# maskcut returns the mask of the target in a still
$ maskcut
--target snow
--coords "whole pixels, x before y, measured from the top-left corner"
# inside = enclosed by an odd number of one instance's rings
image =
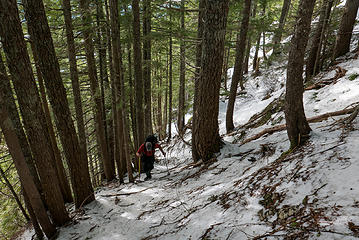
[[[185,239],[248,239],[267,234],[275,239],[281,239],[292,234],[299,233],[301,228],[294,228],[299,224],[320,227],[320,233],[314,228],[303,235],[311,239],[359,239],[348,227],[349,221],[359,226],[359,147],[359,117],[353,121],[352,128],[347,130],[337,121],[346,116],[337,116],[318,123],[310,124],[312,130],[310,138],[306,145],[281,160],[280,155],[290,148],[286,131],[277,132],[242,145],[238,141],[237,136],[223,136],[225,143],[215,162],[207,167],[192,167],[191,148],[178,140],[165,147],[167,154],[166,160],[158,154],[158,161],[155,165],[152,181],[121,184],[114,182],[96,190],[96,200],[79,211],[70,210],[73,220],[68,226],[59,229],[58,240],[93,239],[113,240],[122,239],[158,239],[162,240]],[[305,91],[303,100],[307,118],[342,109],[359,101],[359,77],[351,81],[348,76],[359,72],[359,60],[353,59],[338,65],[348,71],[345,76],[333,83],[318,90]],[[261,112],[269,103],[283,95],[286,74],[285,69],[277,64],[257,77],[250,77],[245,86],[248,93],[236,99],[234,120],[235,126],[243,125],[255,114]],[[221,98],[219,114],[220,133],[225,135],[225,116],[227,100]],[[294,212],[293,218],[286,217],[285,229],[280,228],[280,211]],[[267,124],[258,128],[246,130],[246,138],[272,125]],[[335,75],[335,70],[320,74],[321,79],[329,79]],[[269,208],[265,208],[263,203],[267,195],[274,199]],[[29,229],[20,239],[27,240],[32,238],[33,232]],[[282,112],[271,116],[280,120],[276,124],[284,123]],[[260,211],[268,214],[266,221],[260,218]],[[185,139],[190,140],[192,134],[186,133]],[[272,151],[260,150],[267,145]],[[274,215],[269,213],[274,206]]]

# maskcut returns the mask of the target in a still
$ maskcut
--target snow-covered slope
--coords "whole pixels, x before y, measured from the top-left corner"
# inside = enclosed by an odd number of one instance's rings
[[[310,124],[313,131],[307,144],[284,157],[280,155],[289,148],[286,131],[280,131],[242,145],[238,135],[224,137],[225,144],[216,161],[207,166],[192,166],[190,147],[177,140],[167,147],[167,159],[160,158],[154,169],[152,180],[133,184],[124,184],[112,183],[96,191],[96,201],[86,206],[79,212],[72,212],[74,220],[70,225],[59,229],[59,240],[78,239],[128,240],[147,239],[263,239],[267,237],[271,239],[358,239],[359,230],[359,116],[349,126],[344,126],[340,120],[348,115],[329,118],[324,121]],[[304,98],[305,109],[307,117],[340,110],[359,101],[359,77],[349,81],[355,74],[359,74],[359,60],[350,60],[339,65],[348,71],[345,76],[333,83],[318,90],[305,91]],[[270,103],[284,94],[285,70],[278,65],[262,73],[259,77],[249,79],[246,84],[247,94],[237,98],[235,110],[235,125],[243,125],[255,114],[260,112]],[[221,100],[219,117],[221,134],[225,133],[225,121],[226,99]],[[245,139],[272,125],[270,122],[257,128],[245,130]],[[271,116],[276,124],[284,123],[283,112],[277,112]],[[321,75],[321,79],[328,79],[334,76],[335,70]],[[27,231],[21,239],[31,239],[33,231]],[[189,132],[186,139],[190,138]]]

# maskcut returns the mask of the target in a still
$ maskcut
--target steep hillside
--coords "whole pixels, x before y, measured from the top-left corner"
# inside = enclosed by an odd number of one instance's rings
[[[234,117],[237,128],[235,134],[225,135],[225,120],[226,98],[221,99],[219,122],[225,144],[219,155],[208,165],[192,165],[190,147],[177,138],[166,147],[168,154],[166,160],[159,157],[151,180],[134,184],[111,183],[96,192],[96,201],[86,206],[80,211],[71,212],[74,220],[70,225],[60,229],[58,239],[107,239],[169,239],[354,239],[359,238],[359,121],[357,117],[349,123],[350,114],[330,116],[323,120],[311,123],[312,133],[306,145],[291,152],[287,152],[289,144],[285,130],[276,131],[272,134],[266,134],[251,141],[246,140],[267,128],[284,124],[283,104],[285,69],[275,65],[259,76],[248,80],[246,84],[246,94],[238,96]],[[359,60],[353,59],[342,63],[328,72],[320,74],[310,86],[315,83],[324,84],[321,88],[304,91],[305,112],[308,118],[357,106],[359,99]],[[32,232],[28,230],[21,239],[31,239]],[[184,139],[190,141],[191,135],[188,131]],[[345,71],[345,75],[335,73]]]

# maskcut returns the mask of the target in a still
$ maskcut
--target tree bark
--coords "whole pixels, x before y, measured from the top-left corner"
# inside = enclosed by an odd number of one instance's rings
[[[285,115],[287,127],[287,132],[290,142],[290,147],[291,149],[303,143],[311,130],[305,116],[303,104],[303,93],[304,89],[303,84],[303,76],[302,78],[305,51],[310,30],[311,19],[315,3],[315,0],[301,0],[297,14],[298,19],[295,27],[295,31],[291,41],[291,46],[289,54],[286,85],[285,108]]]
[[[145,135],[153,134],[152,113],[152,102],[151,95],[152,97],[151,84],[151,19],[152,15],[151,8],[151,0],[144,0],[143,3],[143,63],[144,65],[143,70],[144,92],[144,101],[145,123]]]
[[[170,30],[169,28],[170,33],[169,42],[169,79],[168,98],[168,135],[167,142],[169,142],[171,140],[172,136],[172,110],[173,93],[172,89],[173,79],[173,46],[172,31],[172,27],[170,24]],[[169,10],[170,22],[171,25],[172,23],[172,17],[171,10]],[[171,9],[172,2],[171,0],[169,2],[169,6]]]
[[[317,63],[316,64],[317,58],[317,54],[320,49],[322,37],[322,35],[324,28],[325,23],[329,18],[329,14],[327,14],[328,4],[329,4],[329,0],[323,0],[321,5],[319,21],[315,29],[313,36],[309,42],[310,42],[310,48],[308,57],[306,61],[306,81],[307,81],[313,76],[317,73],[314,68]]]
[[[48,105],[46,96],[44,83],[41,72],[38,65],[38,59],[36,54],[33,50],[33,54],[35,62],[38,80],[41,100],[43,109],[45,115],[47,127],[50,136],[50,142],[52,147],[54,159],[54,164],[57,175],[59,181],[62,194],[65,202],[69,203],[73,202],[73,199],[69,182],[67,178],[60,151],[57,145],[56,136],[55,137],[54,127],[52,123],[49,106]]]
[[[45,208],[40,195],[29,170],[24,156],[22,152],[20,143],[15,131],[14,127],[8,113],[4,107],[5,106],[3,96],[3,95],[0,91],[0,126],[3,132],[7,146],[12,157],[23,187],[24,187],[26,195],[27,195],[32,208],[46,236],[50,239],[56,234],[56,228],[51,222]],[[3,20],[2,15],[3,13],[0,9],[0,19]],[[4,5],[0,3],[1,8]],[[1,9],[7,9],[6,7]]]
[[[192,157],[195,162],[197,162],[200,158],[200,156],[195,143],[194,145],[193,143],[197,142],[195,132],[197,132],[197,119],[199,118],[197,109],[200,107],[199,102],[199,81],[201,74],[201,62],[202,50],[203,40],[204,20],[203,22],[204,14],[204,8],[205,0],[200,0],[199,3],[198,25],[197,30],[197,37],[198,41],[196,51],[196,59],[195,82],[195,88],[194,97],[193,110],[192,131]]]
[[[31,174],[33,176],[34,182],[39,192],[44,203],[45,203],[45,199],[43,191],[37,170],[35,164],[26,135],[24,131],[16,105],[11,86],[10,80],[6,72],[5,64],[3,63],[1,53],[0,55],[0,91],[3,95],[5,107],[7,110],[10,118],[14,125],[16,134],[18,136],[22,151]]]
[[[184,40],[185,24],[185,1],[181,0],[181,32],[180,53],[180,81],[179,94],[178,115],[177,122],[179,134],[183,134],[182,133],[184,129],[185,121],[185,63],[186,59],[185,54],[185,44]]]
[[[80,86],[76,57],[76,49],[74,40],[72,18],[70,0],[62,0],[63,7],[64,19],[66,31],[67,45],[70,69],[70,75],[72,83],[72,88],[73,92],[75,109],[76,117],[77,128],[78,132],[81,151],[82,157],[87,160],[87,147],[84,120],[83,116],[84,116],[82,104]]]
[[[133,44],[134,66],[135,93],[136,117],[137,139],[139,145],[145,140],[144,133],[145,129],[144,116],[144,91],[143,86],[144,86],[143,82],[142,65],[141,43],[140,22],[139,4],[139,0],[132,0],[133,20]],[[140,146],[135,146],[137,148]]]
[[[107,29],[106,22],[103,9],[103,0],[97,0],[96,3],[96,14],[97,44],[99,61],[99,70],[100,86],[102,106],[103,106],[102,111],[103,124],[109,157],[112,167],[115,171],[115,165],[113,153],[114,144],[113,127],[113,120],[107,117],[107,112],[111,111],[111,107],[107,107],[106,102],[107,97],[106,93],[110,91],[110,86],[108,74],[107,61],[107,56],[106,52],[107,48]]]
[[[227,108],[226,115],[226,129],[227,133],[231,132],[234,128],[233,117],[235,102],[237,94],[238,83],[240,82],[240,86],[242,90],[244,89],[243,76],[243,66],[245,54],[245,49],[248,29],[249,21],[250,14],[251,0],[245,0],[244,4],[243,13],[242,12],[243,17],[241,22],[240,31],[239,35],[237,35],[236,50],[236,56],[233,76],[232,77],[230,92]]]
[[[93,190],[90,179],[87,158],[83,157],[78,139],[72,119],[67,98],[66,91],[64,87],[60,73],[60,67],[56,56],[49,26],[48,25],[44,7],[42,1],[32,0],[23,0],[26,18],[30,35],[34,45],[34,51],[39,58],[39,65],[48,93],[51,105],[52,105],[56,124],[70,171],[73,190],[74,190],[75,205],[78,209],[82,204],[91,202],[95,199]]]
[[[29,213],[29,214],[33,228],[36,234],[36,236],[38,240],[42,240],[44,237],[44,235],[41,228],[39,224],[39,222],[36,217],[36,215],[34,211],[32,206],[31,205],[29,198],[26,193],[24,188],[22,185],[22,189],[24,200],[25,205]]]
[[[49,136],[47,128],[43,125],[46,121],[41,107],[41,103],[32,70],[31,65],[24,38],[16,2],[15,0],[9,1],[0,1],[0,36],[7,59],[7,63],[11,74],[21,113],[31,149],[34,157],[41,181],[48,207],[55,224],[60,226],[66,223],[69,219],[59,185],[59,180],[57,179],[55,170],[51,162],[53,158],[51,146],[49,142]],[[27,192],[30,198],[31,192]],[[16,141],[18,142],[17,136]]]
[[[345,54],[350,51],[350,42],[354,26],[357,13],[359,6],[359,1],[357,0],[347,0],[344,8],[344,12],[341,21],[336,40],[335,48],[334,49],[333,60],[336,58]]]
[[[90,0],[80,0],[80,6],[82,17],[82,21],[85,27],[83,30],[84,44],[88,68],[88,74],[90,82],[90,87],[93,100],[95,104],[94,108],[95,116],[95,121],[97,138],[99,142],[99,147],[103,163],[104,170],[107,181],[112,181],[115,177],[115,171],[111,162],[108,151],[106,137],[104,127],[103,110],[104,106],[102,104],[101,96],[98,82],[97,78],[95,57],[94,54],[94,46],[92,41],[93,35],[92,23],[90,11],[89,6]]]
[[[280,45],[281,39],[285,24],[287,15],[288,15],[289,10],[291,2],[291,0],[283,0],[283,4],[279,21],[279,23],[278,27],[275,32],[273,39],[273,54],[279,54],[280,52]]]
[[[129,152],[129,136],[126,106],[126,96],[124,84],[124,77],[122,63],[122,59],[120,37],[119,15],[118,10],[118,0],[110,0],[111,18],[112,41],[113,45],[113,49],[112,53],[113,57],[113,63],[115,76],[116,96],[116,106],[118,109],[117,115],[119,119],[120,130],[118,131],[120,140],[119,142],[124,152],[122,162],[126,162],[127,167],[127,171],[129,179],[129,182],[134,182],[132,171],[131,160]]]
[[[314,68],[314,72],[315,74],[319,72],[320,71],[322,66],[321,62],[322,58],[322,47],[323,49],[323,56],[324,54],[324,46],[326,41],[326,37],[328,30],[328,26],[330,23],[331,15],[331,11],[334,1],[335,0],[329,0],[328,5],[327,3],[326,15],[324,25],[322,29],[321,36],[320,34],[319,46],[316,53],[316,58]]]
[[[198,99],[196,127],[194,133],[196,136],[194,143],[201,159],[205,162],[211,159],[215,153],[220,150],[221,140],[219,134],[218,118],[219,104],[219,96],[220,84],[223,62],[225,33],[229,0],[204,0],[204,23],[202,52],[201,65],[201,74],[199,78],[198,89]]]

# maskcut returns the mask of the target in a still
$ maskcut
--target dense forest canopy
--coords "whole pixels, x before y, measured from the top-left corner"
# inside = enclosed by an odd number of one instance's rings
[[[289,153],[308,139],[311,130],[303,110],[303,90],[314,85],[313,78],[321,71],[327,69],[346,54],[359,49],[354,29],[359,4],[357,0],[250,0],[240,1],[218,0],[29,0],[0,0],[0,210],[0,239],[9,239],[22,227],[31,221],[38,237],[54,235],[57,228],[70,220],[65,204],[74,203],[77,210],[94,200],[94,189],[114,180],[124,183],[136,181],[140,162],[135,153],[148,135],[156,134],[159,141],[168,142],[177,137],[192,147],[193,162],[207,163],[213,160],[223,144],[218,125],[219,100],[228,101],[226,116],[226,134],[237,134],[239,130],[233,118],[236,97],[247,94],[245,84],[249,77],[261,75],[261,71],[275,68],[278,62],[287,62],[286,93],[279,108],[285,112],[286,125],[290,146]],[[193,132],[190,143],[183,139],[185,132]],[[232,71],[234,76],[227,76]]]

